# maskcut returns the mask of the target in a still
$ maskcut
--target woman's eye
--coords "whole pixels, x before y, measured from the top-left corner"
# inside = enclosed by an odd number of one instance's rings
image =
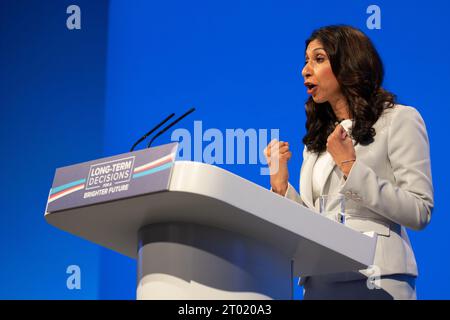
[[[316,56],[316,61],[319,63],[323,62],[325,60],[324,57],[318,56],[317,58]]]

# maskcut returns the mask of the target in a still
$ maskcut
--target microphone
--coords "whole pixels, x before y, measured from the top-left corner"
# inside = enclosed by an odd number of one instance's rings
[[[130,152],[132,152],[136,146],[144,140],[151,134],[155,131],[165,123],[176,114],[174,113],[172,113],[160,123],[155,127],[148,132],[137,141],[134,143],[130,150]]]
[[[147,146],[147,148],[149,148],[154,140],[165,132],[180,121],[184,118],[191,113],[195,111],[195,108],[192,108],[189,110],[177,119],[172,122],[163,129],[156,134],[149,142]]]

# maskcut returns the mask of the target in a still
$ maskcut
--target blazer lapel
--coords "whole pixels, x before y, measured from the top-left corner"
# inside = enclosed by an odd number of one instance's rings
[[[313,198],[312,191],[312,170],[318,156],[316,153],[307,152],[305,157],[300,176],[300,195],[304,203],[310,208],[314,208]]]
[[[336,166],[336,164],[331,156],[332,155],[326,155],[329,156],[329,160],[327,163],[325,168],[324,169],[324,174],[326,178],[323,180],[323,184],[320,187],[320,193],[318,194],[323,195],[324,189],[324,188],[330,178],[330,176]]]
[[[312,188],[312,179],[313,169],[318,157],[318,153],[309,153],[308,151],[306,159],[304,159],[304,164],[302,168],[301,176],[300,181],[300,195],[304,203],[310,208],[318,209],[314,202]],[[323,194],[323,190],[333,170],[336,165],[332,158],[331,158],[324,169],[326,178],[324,181],[323,185],[320,186],[320,194]]]

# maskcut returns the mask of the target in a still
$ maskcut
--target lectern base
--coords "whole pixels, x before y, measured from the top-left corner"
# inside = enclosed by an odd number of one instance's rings
[[[269,247],[238,234],[219,229],[194,224],[172,223],[151,225],[143,228],[139,231],[138,275],[137,299],[278,299],[292,299],[292,264],[289,258]]]

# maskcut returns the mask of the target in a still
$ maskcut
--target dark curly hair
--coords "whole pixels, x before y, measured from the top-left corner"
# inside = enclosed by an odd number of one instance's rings
[[[350,116],[354,119],[351,134],[356,144],[367,145],[373,142],[376,133],[373,126],[385,109],[393,107],[396,102],[396,96],[381,87],[384,75],[384,68],[380,57],[371,40],[361,31],[350,26],[340,25],[332,25],[315,30],[306,41],[305,51],[311,41],[317,40],[321,43],[329,58],[332,70],[339,84],[341,92],[347,100]],[[306,134],[303,138],[303,142],[310,152],[320,153],[326,150],[327,137],[333,132],[337,120],[329,102],[315,103],[310,95],[306,103]]]

